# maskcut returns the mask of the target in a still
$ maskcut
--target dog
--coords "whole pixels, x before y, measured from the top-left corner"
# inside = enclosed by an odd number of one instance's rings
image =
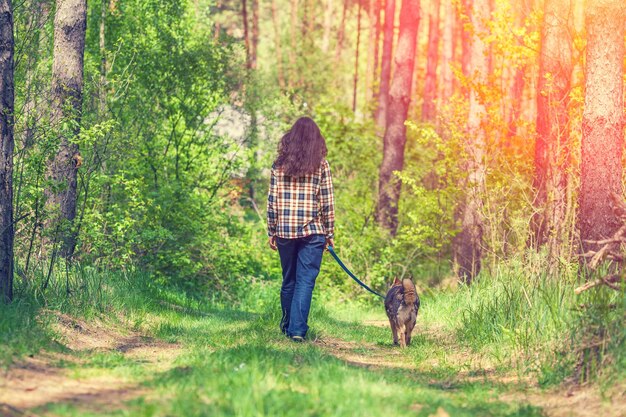
[[[394,345],[399,345],[404,348],[410,345],[412,331],[415,326],[418,312],[420,305],[420,300],[415,287],[411,279],[406,278],[401,281],[396,277],[394,282],[387,294],[385,300],[385,308],[391,327]]]

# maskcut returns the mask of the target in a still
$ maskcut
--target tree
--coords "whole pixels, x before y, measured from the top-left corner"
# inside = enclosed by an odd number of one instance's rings
[[[276,0],[272,0],[271,4],[272,22],[274,28],[275,36],[276,65],[279,86],[283,91],[286,85],[285,82],[285,78],[283,68],[283,58],[281,44],[281,34],[279,22],[277,9]]]
[[[440,0],[435,0],[430,4],[429,27],[428,47],[427,58],[427,68],[424,91],[424,98],[422,110],[422,120],[426,121],[433,122],[435,118],[436,80],[438,59],[439,55],[439,26],[440,4]]]
[[[14,139],[14,48],[13,25],[13,12],[11,0],[0,0],[0,298],[5,302],[11,302],[13,295],[13,276],[14,272],[13,253],[14,231],[13,208],[13,161]]]
[[[572,40],[570,34],[572,18],[572,0],[546,0],[544,8],[544,17],[539,67],[539,78],[537,88],[537,136],[535,150],[533,185],[536,193],[535,202],[536,211],[531,224],[534,244],[538,247],[549,241],[550,252],[555,256],[564,232],[563,223],[565,214],[567,182],[570,161],[569,124],[568,107],[573,65],[572,54]]]
[[[51,122],[59,133],[59,146],[56,154],[47,169],[47,178],[51,185],[45,191],[48,208],[53,214],[47,226],[54,232],[54,244],[60,236],[63,241],[61,256],[72,257],[76,240],[68,226],[73,222],[76,214],[77,180],[77,171],[81,161],[78,146],[73,140],[79,134],[82,105],[83,70],[86,24],[86,0],[57,0],[55,17],[51,101]]]
[[[591,241],[610,238],[619,226],[619,222],[612,210],[610,196],[612,192],[622,195],[622,156],[624,119],[623,82],[625,49],[624,44],[624,24],[626,17],[626,4],[621,0],[595,0],[587,4],[586,23],[588,38],[586,56],[584,113],[583,111],[581,162],[581,186],[579,198],[579,226],[583,252],[598,248]]]
[[[381,72],[377,111],[376,118],[378,127],[382,129],[386,124],[386,120],[389,94],[389,90],[391,75],[392,56],[394,36],[395,6],[395,0],[386,0],[385,7],[385,12],[383,42],[383,48],[381,60]]]
[[[403,0],[400,15],[400,27],[398,41],[395,56],[396,67],[390,89],[386,122],[386,127],[383,142],[383,159],[379,173],[379,196],[377,208],[377,222],[394,236],[397,230],[398,220],[398,202],[402,184],[394,178],[394,171],[399,171],[403,169],[406,138],[406,122],[410,101],[415,59],[417,34],[419,23],[419,0]]]
[[[451,66],[454,60],[454,27],[455,17],[453,4],[453,0],[444,0],[445,19],[444,22],[442,38],[442,54],[441,73],[440,92],[439,96],[442,103],[446,103],[452,96],[454,89],[454,77]]]
[[[483,226],[482,207],[482,198],[485,188],[485,170],[484,159],[486,136],[482,123],[486,113],[485,105],[481,100],[479,89],[486,85],[488,69],[488,58],[485,44],[482,38],[486,31],[486,22],[489,9],[489,0],[474,0],[471,13],[472,33],[470,48],[469,73],[474,75],[471,80],[473,87],[470,91],[469,112],[467,126],[467,139],[465,143],[467,182],[464,187],[466,191],[465,199],[461,212],[461,231],[455,238],[455,261],[457,265],[459,278],[466,283],[470,284],[481,268]]]

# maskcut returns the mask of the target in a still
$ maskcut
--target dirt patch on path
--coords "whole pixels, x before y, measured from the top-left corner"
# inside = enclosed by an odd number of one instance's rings
[[[83,407],[88,408],[106,405],[108,410],[122,407],[124,402],[144,394],[146,389],[133,382],[109,375],[90,377],[73,377],[70,373],[85,364],[85,358],[75,353],[82,352],[120,352],[125,357],[149,366],[156,371],[161,371],[169,368],[182,349],[179,345],[167,343],[135,333],[127,333],[98,321],[88,322],[55,312],[57,322],[52,325],[59,336],[59,341],[73,352],[67,353],[58,353],[44,352],[32,357],[27,358],[0,374],[0,415],[32,415],[27,410],[48,404],[61,403],[79,404]],[[59,366],[63,363],[69,364],[70,368]]]

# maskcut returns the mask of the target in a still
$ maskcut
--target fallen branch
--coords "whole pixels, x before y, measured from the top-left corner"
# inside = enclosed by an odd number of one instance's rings
[[[575,289],[574,291],[577,295],[592,288],[602,285],[606,285],[611,288],[617,291],[621,291],[621,288],[613,284],[620,282],[625,278],[618,275],[608,275],[608,276],[601,278],[595,280],[587,283]]]

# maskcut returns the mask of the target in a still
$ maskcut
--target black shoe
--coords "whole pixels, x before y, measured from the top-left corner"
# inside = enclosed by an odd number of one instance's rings
[[[291,340],[294,342],[299,343],[303,343],[305,341],[304,337],[300,336],[291,336]]]

